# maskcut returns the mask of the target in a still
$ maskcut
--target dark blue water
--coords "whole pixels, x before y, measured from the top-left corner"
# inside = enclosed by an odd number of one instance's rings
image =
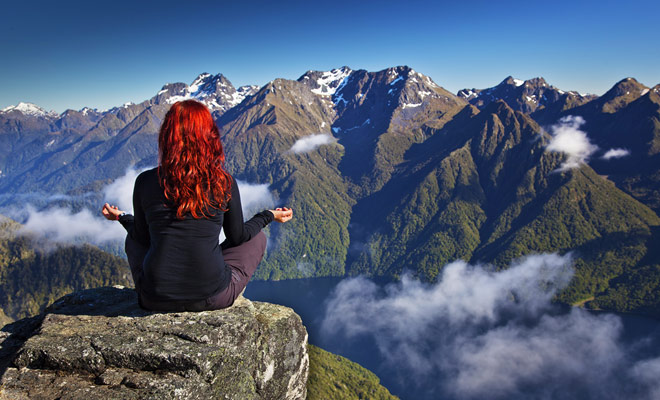
[[[405,377],[406,371],[388,364],[369,337],[361,337],[348,339],[342,335],[332,336],[322,331],[322,322],[324,317],[328,298],[342,278],[314,278],[312,279],[292,280],[272,282],[256,281],[249,283],[244,296],[252,300],[276,303],[293,308],[301,317],[309,333],[309,342],[326,350],[346,357],[372,371],[380,378],[382,384],[402,399],[460,398],[462,396],[448,396],[437,390],[435,381],[413,384]],[[642,343],[629,346],[630,357],[649,358],[649,349],[654,349],[655,356],[660,356],[660,321],[642,316],[630,315],[619,315],[625,327],[620,339],[627,343]],[[649,398],[646,391],[641,398]],[[574,395],[568,398],[582,398]],[[563,398],[560,393],[556,398]],[[592,398],[586,394],[586,398]]]

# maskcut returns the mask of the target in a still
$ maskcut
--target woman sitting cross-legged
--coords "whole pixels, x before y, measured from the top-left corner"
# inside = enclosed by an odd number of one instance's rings
[[[159,151],[159,167],[141,173],[136,180],[133,195],[134,217],[107,203],[101,209],[106,219],[119,221],[127,230],[126,251],[141,308],[160,311],[202,311],[229,307],[244,289],[263,257],[267,240],[261,229],[274,220],[282,223],[292,219],[292,210],[286,207],[262,211],[244,223],[239,192],[235,179],[224,169],[224,154],[217,127],[208,109],[202,104],[193,100],[187,100],[174,104],[168,112],[161,127],[158,141]],[[222,227],[227,239],[221,245],[218,240]]]

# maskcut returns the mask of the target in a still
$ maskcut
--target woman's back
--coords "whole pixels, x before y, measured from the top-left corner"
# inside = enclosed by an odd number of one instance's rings
[[[176,209],[168,205],[163,190],[159,184],[157,169],[151,169],[140,174],[136,181],[134,193],[135,224],[133,234],[135,239],[149,248],[143,264],[145,294],[154,300],[202,300],[225,288],[230,278],[231,273],[224,262],[219,242],[219,237],[224,219],[224,211],[217,209],[208,209],[205,218],[194,218],[189,214],[180,219],[176,215]]]

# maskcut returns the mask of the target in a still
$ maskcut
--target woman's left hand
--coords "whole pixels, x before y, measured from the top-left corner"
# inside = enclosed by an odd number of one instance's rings
[[[273,213],[275,222],[276,221],[282,223],[286,222],[292,219],[293,213],[292,208],[283,207],[281,208],[277,208],[274,210],[270,210],[272,214]]]
[[[111,205],[109,203],[105,203],[102,209],[102,213],[105,218],[109,220],[118,220],[120,215],[124,213],[123,211],[119,210],[117,206]]]

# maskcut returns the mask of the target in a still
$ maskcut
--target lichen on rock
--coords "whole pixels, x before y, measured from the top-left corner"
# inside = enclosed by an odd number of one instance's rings
[[[241,296],[230,309],[202,312],[160,313],[145,311],[138,307],[135,291],[120,287],[106,287],[81,291],[61,298],[38,317],[19,321],[2,329],[0,353],[0,399],[145,399],[150,398],[193,399],[305,399],[309,363],[307,348],[307,333],[298,315],[289,308],[268,303],[252,302]]]

